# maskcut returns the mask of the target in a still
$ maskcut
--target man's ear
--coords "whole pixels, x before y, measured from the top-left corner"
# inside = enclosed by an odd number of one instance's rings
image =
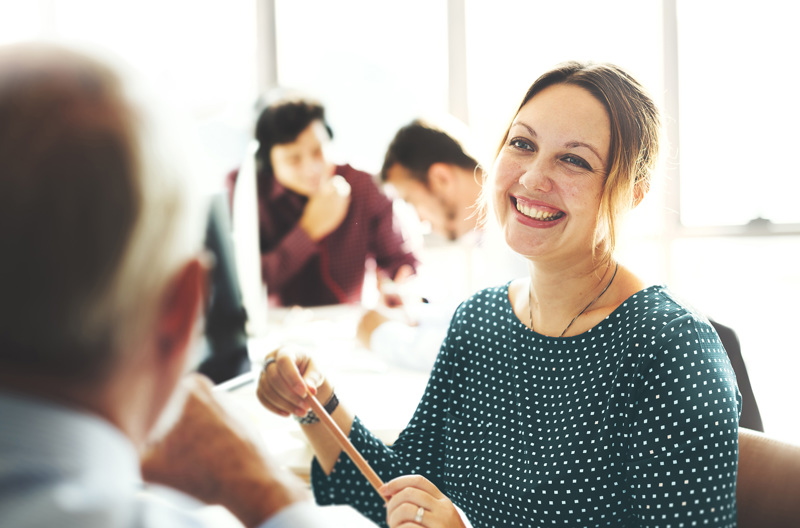
[[[202,327],[200,323],[205,307],[205,303],[208,286],[207,282],[210,260],[202,257],[195,257],[182,266],[170,282],[162,298],[157,325],[158,338],[157,345],[161,360],[170,363],[178,362],[173,366],[183,369],[190,346]]]
[[[432,163],[428,170],[428,185],[431,191],[434,195],[441,196],[452,192],[456,176],[451,166],[442,162]]]

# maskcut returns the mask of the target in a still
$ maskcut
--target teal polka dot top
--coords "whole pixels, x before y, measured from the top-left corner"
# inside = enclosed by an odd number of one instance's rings
[[[738,455],[738,421],[741,403],[734,374],[717,334],[706,318],[684,305],[662,286],[652,286],[634,294],[597,326],[575,337],[551,338],[530,330],[513,314],[506,285],[477,292],[456,310],[417,412],[391,448],[384,445],[356,418],[349,438],[385,481],[406,474],[421,474],[430,480],[464,512],[474,527],[686,527],[695,526],[736,527],[735,486]],[[312,487],[318,504],[350,504],[381,526],[386,526],[384,503],[344,453],[328,477],[314,460],[312,468]]]

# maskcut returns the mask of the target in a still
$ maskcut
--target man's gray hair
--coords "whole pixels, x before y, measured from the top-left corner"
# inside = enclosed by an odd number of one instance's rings
[[[160,297],[174,272],[201,247],[203,203],[187,182],[191,165],[188,156],[161,125],[151,104],[132,80],[86,53],[45,44],[20,44],[0,47],[0,305],[0,364],[71,377],[86,377],[102,372],[147,329],[156,313]]]

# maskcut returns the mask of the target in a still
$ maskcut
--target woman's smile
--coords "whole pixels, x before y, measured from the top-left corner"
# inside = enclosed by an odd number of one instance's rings
[[[566,216],[565,212],[561,210],[539,202],[527,200],[521,197],[511,196],[511,200],[517,212],[521,214],[525,220],[532,220],[537,222],[537,226],[542,223],[549,227],[556,224],[558,220],[562,219]],[[530,224],[529,222],[524,222]]]

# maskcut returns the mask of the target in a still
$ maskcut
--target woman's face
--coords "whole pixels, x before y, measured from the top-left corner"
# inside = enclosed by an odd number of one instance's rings
[[[333,175],[333,165],[327,162],[324,153],[324,148],[330,139],[323,123],[317,119],[303,130],[292,143],[273,145],[270,153],[270,159],[276,180],[285,187],[301,195],[310,196],[315,195],[323,183]]]
[[[586,90],[576,85],[558,84],[544,89],[525,104],[515,118],[493,167],[493,198],[497,216],[507,242],[514,251],[533,260],[581,258],[591,254],[601,195],[607,172],[610,143],[610,123],[605,107]]]

